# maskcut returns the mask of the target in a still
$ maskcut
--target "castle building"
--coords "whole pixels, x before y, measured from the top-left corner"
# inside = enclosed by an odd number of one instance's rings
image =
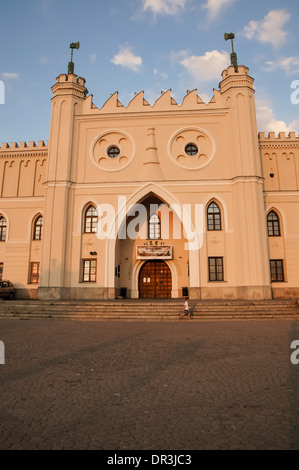
[[[93,95],[88,95],[84,79],[72,73],[60,75],[52,88],[53,94],[49,142],[2,144],[0,151],[0,275],[15,285],[18,298],[61,299],[113,299],[120,296],[128,298],[180,298],[187,294],[194,299],[250,299],[295,298],[299,296],[299,140],[296,134],[258,134],[257,129],[253,81],[246,66],[229,66],[222,74],[222,79],[210,103],[205,104],[195,90],[188,91],[181,104],[177,104],[169,91],[163,93],[152,107],[140,92],[125,108],[114,93],[100,110],[93,103]]]

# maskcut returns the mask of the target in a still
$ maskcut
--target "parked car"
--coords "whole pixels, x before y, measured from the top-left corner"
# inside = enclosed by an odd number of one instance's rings
[[[11,282],[6,280],[2,280],[1,282],[0,280],[0,296],[1,298],[5,298],[14,299],[15,295],[15,289]]]

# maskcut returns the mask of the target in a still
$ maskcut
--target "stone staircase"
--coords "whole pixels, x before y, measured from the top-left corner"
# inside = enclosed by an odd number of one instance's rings
[[[63,320],[98,321],[178,321],[179,314],[183,311],[184,300],[139,300],[94,301],[50,301],[26,300],[0,301],[0,318],[35,319],[58,319]],[[299,300],[247,301],[214,301],[204,300],[202,301],[190,301],[191,312],[194,321],[254,320],[268,320],[272,319],[289,320],[299,320]]]

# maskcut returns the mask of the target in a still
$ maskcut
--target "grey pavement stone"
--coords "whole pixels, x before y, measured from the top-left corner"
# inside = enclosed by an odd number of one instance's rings
[[[0,366],[0,449],[77,449],[138,450],[255,449],[299,449],[299,367],[290,363],[290,345],[293,340],[299,340],[299,323],[290,321],[252,322],[173,323],[123,322],[88,322],[37,320],[27,321],[0,319],[0,338],[6,345],[6,364]]]

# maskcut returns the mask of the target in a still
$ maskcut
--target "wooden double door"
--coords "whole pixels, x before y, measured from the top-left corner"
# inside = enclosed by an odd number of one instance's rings
[[[139,274],[139,298],[171,298],[172,282],[172,278],[170,269],[167,264],[163,261],[147,261],[142,267]]]

